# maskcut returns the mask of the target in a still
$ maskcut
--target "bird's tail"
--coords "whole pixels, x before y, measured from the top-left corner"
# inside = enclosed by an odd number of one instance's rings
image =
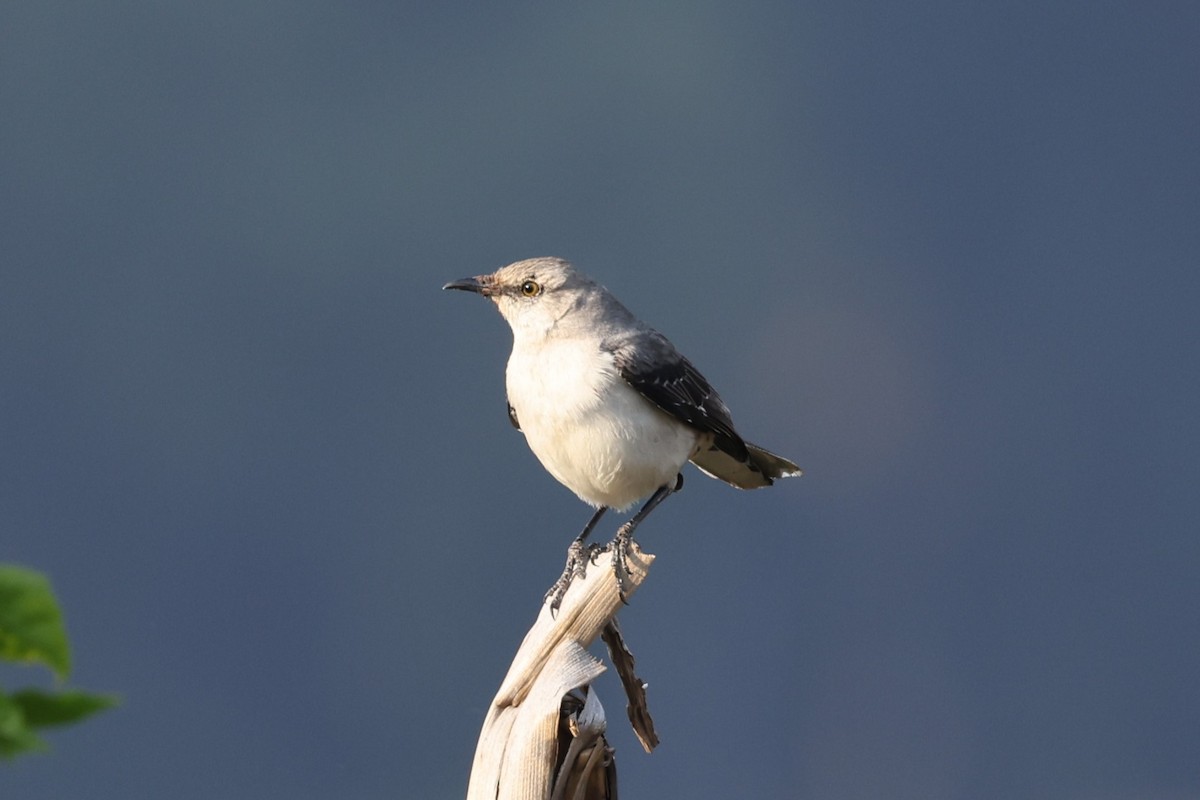
[[[746,458],[741,458],[720,449],[714,445],[695,454],[690,461],[707,474],[742,489],[760,488],[772,485],[774,478],[801,476],[802,470],[789,460],[751,444],[746,443]]]
[[[767,477],[771,479],[802,476],[804,470],[789,460],[750,443],[746,443],[747,448],[751,462]]]

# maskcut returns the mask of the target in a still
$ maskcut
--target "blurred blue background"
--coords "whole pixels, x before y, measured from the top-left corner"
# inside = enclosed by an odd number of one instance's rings
[[[76,654],[75,685],[123,694],[122,708],[52,736],[53,752],[0,766],[3,798],[459,798],[486,707],[588,509],[543,472],[504,416],[503,370],[510,334],[488,303],[439,291],[442,283],[538,254],[569,257],[672,339],[720,389],[744,435],[806,466],[804,479],[742,494],[689,470],[687,486],[639,531],[660,562],[622,619],[664,743],[647,757],[631,737],[613,676],[599,684],[628,797],[1189,798],[1200,797],[1200,469],[1200,325],[1200,7],[1193,3],[732,2],[575,4],[11,2],[0,14],[0,559],[47,571],[61,596]],[[43,681],[34,670],[4,670],[7,687]]]

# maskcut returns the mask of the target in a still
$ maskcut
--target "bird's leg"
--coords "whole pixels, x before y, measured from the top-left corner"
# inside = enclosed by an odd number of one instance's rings
[[[585,553],[584,543],[608,508],[600,506],[590,519],[581,532],[569,546],[567,560],[562,575],[552,586],[545,596],[545,601],[550,603],[551,612],[555,612],[561,604],[564,595],[571,582],[576,575],[582,578],[585,574],[587,562],[592,558],[592,552]]]
[[[635,528],[667,497],[683,487],[683,474],[677,474],[676,479],[672,484],[666,484],[658,488],[650,497],[634,517],[620,527],[611,545],[614,571],[617,579],[619,592],[622,603],[626,602],[626,582],[625,577],[628,573],[627,559],[629,546]]]

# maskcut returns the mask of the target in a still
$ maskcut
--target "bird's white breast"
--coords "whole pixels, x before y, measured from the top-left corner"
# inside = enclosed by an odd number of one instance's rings
[[[542,339],[535,345],[524,345],[518,337],[506,370],[507,394],[533,452],[552,475],[590,505],[624,509],[660,487],[671,482],[697,446],[698,434],[658,409],[624,381],[615,368],[611,355],[588,343]]]

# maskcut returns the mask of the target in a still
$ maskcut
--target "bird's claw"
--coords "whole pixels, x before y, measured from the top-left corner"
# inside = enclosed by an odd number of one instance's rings
[[[628,605],[628,582],[627,577],[629,573],[628,562],[628,554],[629,546],[632,540],[632,528],[627,524],[620,527],[610,546],[612,553],[612,563],[617,585],[619,598],[623,604]]]
[[[586,544],[577,538],[568,548],[567,559],[562,573],[545,595],[544,602],[549,604],[550,610],[552,615],[556,613],[560,607],[566,592],[575,578],[585,579],[588,563],[595,564],[599,556],[605,549],[598,544]]]

